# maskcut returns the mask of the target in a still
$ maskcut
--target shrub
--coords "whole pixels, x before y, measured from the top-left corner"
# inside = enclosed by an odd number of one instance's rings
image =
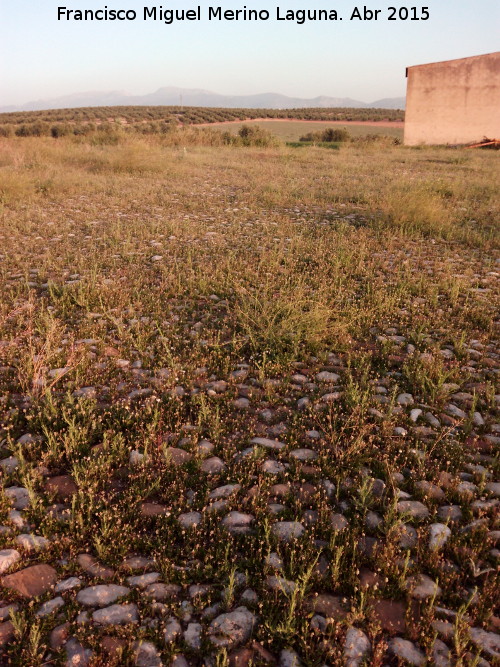
[[[38,122],[27,124],[23,124],[17,128],[15,132],[16,136],[24,137],[33,136],[41,136],[49,134],[49,128],[47,124],[43,122],[38,121]]]
[[[53,138],[57,138],[68,135],[70,131],[70,128],[65,124],[58,124],[52,126],[50,131]]]
[[[327,128],[323,131],[311,132],[299,138],[301,142],[321,142],[330,143],[346,142],[351,141],[351,136],[345,128],[338,129],[334,128]]]
[[[120,142],[121,135],[119,131],[110,131],[106,129],[105,131],[100,131],[99,129],[91,135],[90,142],[91,144],[97,146],[112,145],[116,145]]]
[[[322,141],[327,142],[346,142],[351,140],[351,136],[348,131],[344,128],[340,129],[328,128],[324,130],[322,137]]]
[[[353,138],[352,141],[357,144],[367,146],[371,145],[384,146],[388,147],[401,144],[401,141],[397,138],[381,134],[372,134],[374,133]]]
[[[239,141],[240,145],[248,146],[271,147],[276,146],[280,143],[277,138],[269,132],[258,126],[243,125],[238,132]]]
[[[96,127],[93,123],[89,123],[87,124],[83,124],[75,125],[72,130],[73,135],[78,137],[79,136],[84,136],[90,133],[96,129]]]

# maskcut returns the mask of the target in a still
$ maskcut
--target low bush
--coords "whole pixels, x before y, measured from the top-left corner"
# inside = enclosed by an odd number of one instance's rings
[[[237,143],[244,146],[273,147],[279,145],[279,140],[269,132],[258,126],[243,125],[238,132],[238,139]]]
[[[15,130],[16,136],[24,137],[33,136],[38,136],[36,137],[47,135],[49,132],[49,127],[47,123],[41,122],[35,122],[33,123],[23,124]]]
[[[348,142],[352,140],[350,133],[344,128],[326,128],[325,130],[308,133],[299,138],[301,142],[328,143],[333,142],[337,143],[342,142]]]
[[[60,137],[68,135],[71,131],[71,129],[69,125],[65,124],[58,124],[52,126],[50,131],[53,138],[60,138]]]

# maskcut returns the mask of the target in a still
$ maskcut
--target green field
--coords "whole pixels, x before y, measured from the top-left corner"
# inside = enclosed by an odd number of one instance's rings
[[[248,121],[237,123],[214,123],[209,126],[213,129],[227,131],[236,135],[243,125],[258,126],[270,132],[281,140],[293,142],[298,140],[304,135],[310,132],[320,131],[330,127],[341,128],[345,128],[354,137],[360,137],[374,134],[392,137],[402,140],[403,136],[403,129],[398,127],[385,127],[381,126],[332,124],[331,122],[322,122],[267,120],[262,121]]]

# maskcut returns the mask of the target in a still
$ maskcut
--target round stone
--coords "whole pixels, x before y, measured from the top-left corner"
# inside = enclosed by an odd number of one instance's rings
[[[8,570],[11,566],[20,560],[21,556],[17,550],[13,549],[6,549],[0,551],[0,574],[2,574]]]
[[[441,589],[436,582],[426,575],[420,574],[409,578],[406,580],[405,585],[410,594],[414,599],[421,600],[425,600],[430,598],[437,597],[442,593]]]
[[[201,465],[201,470],[207,474],[216,474],[222,472],[226,467],[225,463],[218,457],[211,457],[204,460]]]
[[[93,612],[92,618],[95,623],[102,625],[125,625],[133,623],[134,624],[138,623],[138,612],[136,604],[116,604]]]
[[[295,459],[301,461],[305,461],[314,460],[318,458],[318,454],[314,450],[306,448],[302,448],[298,449],[290,451],[290,456]]]
[[[272,526],[272,531],[275,536],[281,541],[285,542],[289,542],[299,538],[304,533],[305,529],[303,525],[299,522],[290,522],[284,521],[276,523]]]
[[[188,529],[195,528],[201,523],[202,519],[202,513],[195,511],[190,512],[179,515],[178,519],[179,523],[183,528]]]
[[[362,630],[352,627],[347,630],[344,648],[344,655],[346,659],[345,667],[359,667],[371,650],[371,644],[366,634]]]
[[[280,462],[271,459],[265,460],[262,465],[262,469],[265,473],[273,475],[278,475],[285,472],[286,468],[284,464]]]
[[[429,548],[434,551],[442,548],[451,535],[451,531],[449,527],[444,524],[439,523],[435,523],[430,525],[429,530]]]
[[[396,636],[389,643],[389,651],[398,658],[399,658],[405,661],[410,665],[417,667],[422,666],[426,664],[426,658],[424,653],[411,642]]]
[[[105,585],[101,584],[82,589],[77,595],[77,601],[81,604],[89,606],[103,607],[130,593],[130,589],[126,587],[113,584]]]
[[[428,517],[429,511],[427,507],[422,503],[418,501],[403,500],[397,503],[397,509],[399,513],[404,514],[408,514],[411,518],[418,519],[424,519]]]
[[[212,644],[219,648],[233,648],[248,641],[251,635],[254,626],[256,622],[255,616],[245,607],[239,607],[232,612],[221,615],[214,619],[210,625],[208,631],[209,638]]]

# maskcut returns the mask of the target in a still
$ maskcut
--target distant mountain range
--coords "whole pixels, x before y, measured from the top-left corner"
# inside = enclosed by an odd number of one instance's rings
[[[228,108],[261,108],[278,109],[301,108],[324,108],[337,107],[405,109],[405,97],[381,99],[371,103],[367,103],[349,98],[322,96],[309,99],[290,97],[276,93],[266,93],[251,95],[223,95],[200,89],[187,89],[175,87],[162,87],[155,92],[140,96],[130,95],[121,91],[92,91],[67,95],[55,98],[31,101],[26,104],[0,107],[0,112],[27,111],[83,107],[112,106],[154,106],[158,105],[175,106],[217,107]]]

